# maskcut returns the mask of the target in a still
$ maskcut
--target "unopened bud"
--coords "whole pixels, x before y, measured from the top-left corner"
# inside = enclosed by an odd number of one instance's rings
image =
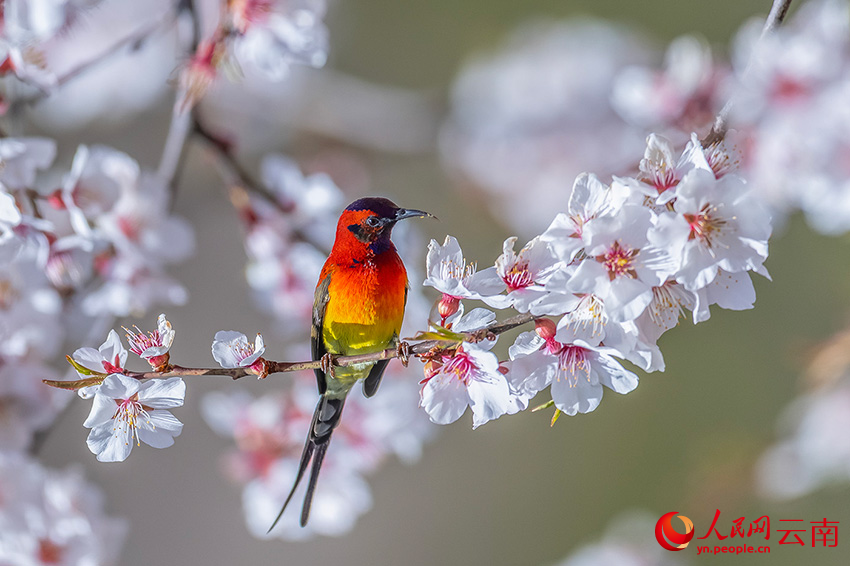
[[[557,328],[555,323],[551,320],[546,318],[535,319],[535,330],[539,337],[547,341],[554,339]]]
[[[258,379],[265,379],[269,374],[268,364],[264,358],[260,357],[252,364],[247,368],[251,371],[258,376]]]
[[[170,358],[170,354],[167,352],[161,355],[153,356],[146,358],[149,363],[155,372],[166,372],[171,371],[171,367],[169,363]]]
[[[438,311],[442,319],[444,320],[458,312],[460,303],[460,298],[446,294],[443,294],[438,304]]]

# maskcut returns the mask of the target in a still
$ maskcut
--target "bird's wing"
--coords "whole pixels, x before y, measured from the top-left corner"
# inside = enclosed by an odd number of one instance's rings
[[[326,354],[326,350],[323,338],[323,325],[326,309],[329,299],[328,287],[332,276],[329,273],[319,284],[315,291],[312,315],[311,344],[312,360],[319,360]],[[318,389],[320,394],[324,394],[327,388],[326,376],[321,369],[316,369],[315,372],[317,379]]]

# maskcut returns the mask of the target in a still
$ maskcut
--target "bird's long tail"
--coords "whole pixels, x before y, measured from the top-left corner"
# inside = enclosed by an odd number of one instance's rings
[[[300,483],[312,458],[312,466],[302,510],[300,522],[301,526],[305,526],[308,520],[313,496],[321,466],[327,450],[332,433],[339,423],[345,400],[345,396],[330,398],[327,393],[321,396],[315,410],[307,440],[303,450],[297,475],[293,486],[279,514],[269,529],[268,533],[277,525]]]

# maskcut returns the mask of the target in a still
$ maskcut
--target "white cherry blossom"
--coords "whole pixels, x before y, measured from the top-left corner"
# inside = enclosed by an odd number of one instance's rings
[[[496,295],[503,291],[505,287],[500,278],[494,278],[496,267],[491,267],[477,272],[475,264],[467,264],[457,239],[447,235],[442,246],[433,240],[429,243],[426,264],[427,277],[423,284],[434,288],[446,295],[459,298],[478,299]]]
[[[87,440],[88,447],[97,457],[98,461],[107,462],[124,461],[129,455],[134,445],[143,442],[156,448],[165,448],[173,445],[175,437],[182,432],[183,424],[173,416],[169,410],[183,405],[186,387],[181,378],[155,379],[144,382],[119,374],[110,374],[95,393],[91,411],[83,425],[92,429]]]
[[[167,361],[167,355],[173,343],[175,332],[171,324],[163,313],[158,316],[157,323],[157,329],[146,334],[141,331],[138,327],[134,327],[135,331],[125,328],[126,336],[130,346],[130,351],[147,360],[153,365],[159,364],[163,358]]]
[[[676,222],[686,224],[688,229],[685,235],[682,265],[676,276],[677,280],[690,290],[696,290],[706,286],[716,277],[719,269],[734,273],[750,270],[768,276],[762,264],[767,257],[767,240],[771,233],[770,215],[738,176],[730,175],[717,179],[712,172],[695,168],[687,174],[678,187],[674,210],[679,216]]]
[[[636,375],[626,370],[610,354],[610,350],[592,346],[580,340],[570,343],[561,342],[564,338],[562,331],[556,331],[555,324],[547,319],[539,319],[535,332],[523,332],[509,350],[512,361],[508,378],[513,389],[521,395],[532,396],[548,386],[556,408],[569,415],[591,412],[597,408],[602,399],[603,385],[621,394],[627,393],[637,388],[638,380]]]
[[[233,331],[218,331],[212,344],[212,354],[216,361],[224,368],[251,367],[261,357],[265,350],[264,341],[261,334],[257,334],[254,344],[250,343],[244,333]]]
[[[650,238],[654,237],[656,232],[653,228],[653,213],[647,208],[634,205],[624,205],[617,215],[598,218],[587,224],[584,234],[587,258],[579,264],[570,284],[574,292],[597,295],[603,302],[611,317],[618,321],[633,320],[643,311],[652,299],[651,287],[661,284],[676,271],[679,262],[667,249],[652,245]]]
[[[530,305],[544,295],[544,286],[549,278],[560,266],[547,244],[538,237],[534,239],[521,249],[519,253],[513,252],[517,237],[510,237],[503,243],[503,253],[496,259],[495,272],[487,271],[494,288],[499,285],[498,278],[509,293],[483,297],[484,302],[494,308],[502,309],[511,306],[519,312],[528,312]]]
[[[114,330],[110,330],[106,340],[98,349],[87,347],[78,348],[72,355],[72,359],[81,366],[96,373],[106,374],[123,373],[125,369],[128,353],[122,344],[118,333]],[[78,394],[83,398],[90,398],[99,386],[91,386],[79,389]],[[90,376],[87,374],[81,373],[78,368],[77,373],[82,379]]]

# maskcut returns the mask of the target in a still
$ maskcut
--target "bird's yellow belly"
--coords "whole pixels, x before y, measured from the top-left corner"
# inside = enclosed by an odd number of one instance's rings
[[[391,346],[399,335],[404,315],[406,279],[405,270],[382,270],[377,268],[370,270],[340,270],[335,272],[328,289],[329,299],[325,313],[322,336],[327,352],[340,355],[353,355],[378,352]],[[357,379],[364,378],[373,364],[369,363],[363,367],[337,368],[336,376]]]

